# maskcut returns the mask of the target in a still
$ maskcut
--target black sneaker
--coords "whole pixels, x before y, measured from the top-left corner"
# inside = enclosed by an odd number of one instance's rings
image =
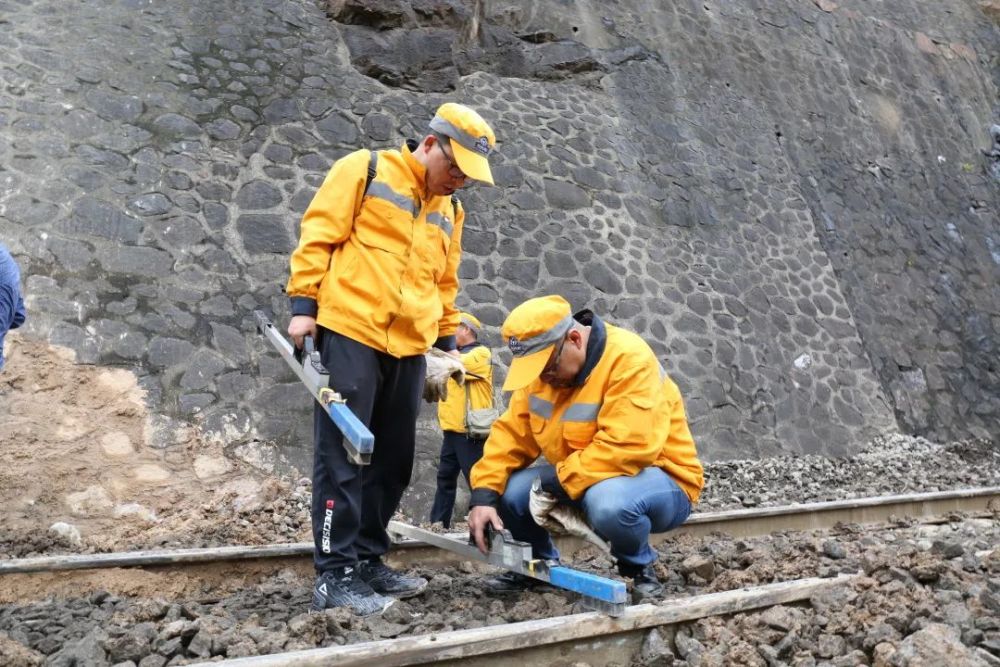
[[[511,594],[518,593],[534,589],[546,585],[546,582],[512,571],[508,571],[499,575],[487,578],[483,580],[484,589],[486,593],[497,594]]]
[[[407,576],[389,567],[378,559],[360,561],[358,565],[358,576],[376,592],[383,595],[387,595],[400,599],[412,597],[423,592],[428,583],[424,578]]]
[[[315,582],[313,594],[312,610],[317,612],[328,608],[347,607],[361,617],[382,613],[395,601],[391,598],[386,597],[375,592],[358,574],[357,569],[350,567],[341,567],[321,574]]]
[[[663,586],[656,574],[653,562],[643,566],[639,566],[620,563],[618,569],[622,576],[632,578],[633,582],[632,596],[634,602],[649,598],[653,598],[661,596],[663,592]]]

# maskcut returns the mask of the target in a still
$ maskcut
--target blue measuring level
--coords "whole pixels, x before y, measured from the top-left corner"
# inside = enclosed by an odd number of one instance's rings
[[[331,403],[326,406],[331,419],[343,434],[344,438],[351,443],[360,455],[370,457],[373,451],[374,443],[374,436],[370,431],[358,418],[345,403]]]
[[[549,581],[553,585],[604,601],[617,604],[626,602],[627,598],[626,586],[623,582],[610,579],[562,566],[557,566],[549,569]]]

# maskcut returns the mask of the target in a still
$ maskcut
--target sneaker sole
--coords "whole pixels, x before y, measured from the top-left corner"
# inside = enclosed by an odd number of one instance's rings
[[[317,607],[314,603],[310,605],[309,613],[322,613],[328,609],[349,608],[358,618],[365,618],[370,616],[379,615],[383,613],[391,607],[397,600],[393,598],[388,598],[386,603],[381,608],[365,613],[360,612],[356,609],[348,605],[330,606]]]

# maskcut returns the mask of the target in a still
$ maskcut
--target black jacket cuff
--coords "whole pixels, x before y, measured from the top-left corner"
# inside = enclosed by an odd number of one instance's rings
[[[291,307],[291,316],[306,315],[315,318],[318,312],[317,300],[307,297],[290,297]]]
[[[449,352],[457,349],[457,341],[455,335],[451,335],[449,336],[443,336],[438,338],[432,346],[445,352]]]
[[[554,467],[548,467],[543,469],[539,476],[542,490],[551,494],[561,501],[570,501],[571,499],[568,494],[562,486],[559,480]]]
[[[491,489],[485,488],[477,488],[472,490],[470,498],[470,506],[490,506],[495,508],[499,506],[500,494]]]

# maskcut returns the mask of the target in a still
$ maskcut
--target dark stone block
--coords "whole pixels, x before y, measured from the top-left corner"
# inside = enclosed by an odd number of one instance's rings
[[[191,119],[176,113],[167,113],[161,115],[154,119],[153,124],[154,131],[170,139],[174,139],[195,138],[201,136],[201,129],[199,125]]]
[[[329,143],[334,145],[355,146],[358,142],[358,131],[355,123],[343,115],[338,113],[334,113],[316,122],[316,128],[320,135]]]
[[[585,190],[569,182],[545,179],[544,184],[546,199],[550,205],[560,209],[568,210],[580,208],[588,208],[591,204],[591,199]]]
[[[264,156],[270,161],[281,164],[289,164],[292,160],[294,153],[291,147],[283,144],[271,144],[264,150]]]
[[[579,271],[577,263],[568,253],[554,252],[546,252],[544,256],[544,262],[549,274],[555,277],[567,278],[576,276]]]
[[[172,273],[174,261],[170,255],[158,249],[146,247],[114,246],[112,247],[99,247],[96,253],[98,260],[104,269],[110,273],[157,278],[163,278]]]
[[[482,304],[497,303],[499,300],[499,295],[496,289],[491,285],[479,283],[474,283],[461,286],[463,290],[475,304]]]
[[[253,180],[244,185],[237,194],[236,201],[237,205],[244,209],[251,210],[259,210],[268,209],[281,204],[283,200],[281,192],[270,183],[262,180]]]
[[[191,415],[199,413],[205,408],[212,404],[216,399],[215,394],[205,393],[190,393],[182,394],[178,399],[178,408],[181,414]]]
[[[129,209],[142,216],[150,216],[161,215],[169,211],[172,205],[170,200],[164,195],[160,193],[148,193],[131,199],[128,204]]]
[[[330,159],[322,155],[315,153],[311,153],[300,157],[297,163],[302,169],[309,171],[320,172],[325,173],[331,168],[331,163]]]
[[[206,222],[212,230],[220,230],[228,224],[229,220],[229,215],[228,208],[221,204],[214,202],[206,202],[203,207],[203,214]]]
[[[224,118],[211,121],[205,127],[207,134],[214,139],[219,140],[233,140],[239,138],[241,131],[241,127],[236,123],[230,120]]]
[[[534,288],[538,280],[539,268],[539,261],[536,259],[510,259],[503,262],[500,267],[500,276],[510,281],[516,286],[529,289]]]
[[[230,401],[244,400],[252,392],[256,385],[256,381],[251,375],[237,371],[221,374],[216,380],[216,385],[220,396],[223,400]]]
[[[236,223],[246,251],[252,253],[272,253],[287,254],[295,247],[285,226],[283,217],[279,215],[257,214],[245,214],[239,216]]]
[[[486,257],[492,254],[497,244],[497,234],[494,232],[475,229],[468,227],[463,227],[462,236],[462,245],[463,253]]]
[[[371,140],[378,142],[387,142],[394,134],[394,123],[391,117],[382,113],[369,113],[362,121],[362,129]]]
[[[545,200],[532,190],[521,190],[510,196],[510,203],[522,210],[529,211],[540,210],[545,208]]]
[[[193,185],[191,178],[185,173],[178,171],[168,171],[164,176],[164,182],[171,188],[177,190],[189,190]]]
[[[85,95],[87,105],[100,116],[106,119],[114,121],[133,122],[139,118],[143,111],[143,104],[137,97],[117,94],[91,88]]]
[[[218,317],[232,317],[235,313],[232,302],[228,296],[218,294],[200,303],[199,310],[202,314]]]
[[[122,212],[108,202],[85,196],[75,203],[69,219],[61,222],[57,226],[61,231],[72,234],[83,234],[105,238],[121,243],[135,244],[138,240],[143,224],[137,219]]]
[[[263,114],[266,121],[271,125],[279,125],[294,121],[300,120],[302,115],[298,107],[297,101],[293,98],[289,97],[284,97],[275,100],[265,107]]]
[[[155,230],[158,236],[170,247],[180,249],[189,249],[205,239],[206,234],[202,226],[196,219],[189,217],[176,218],[155,224]]]
[[[227,369],[228,363],[222,357],[211,351],[202,349],[197,351],[194,355],[190,357],[189,362],[186,366],[186,370],[180,380],[180,386],[187,390],[198,390],[207,388],[214,383],[215,377]]]
[[[582,274],[587,281],[596,289],[606,294],[615,295],[622,293],[622,284],[619,278],[607,265],[601,263],[591,262],[584,270]]]
[[[704,293],[699,292],[695,292],[688,296],[686,303],[689,308],[698,315],[704,317],[711,311],[711,305],[709,299]]]
[[[189,360],[195,348],[191,343],[186,340],[174,338],[167,338],[156,336],[150,341],[148,349],[149,363],[155,367],[166,367],[183,363]]]
[[[674,323],[674,328],[679,332],[688,334],[692,333],[703,334],[707,332],[707,326],[704,320],[692,313],[687,312],[682,314]]]
[[[523,183],[522,169],[514,165],[503,164],[491,165],[491,171],[493,175],[496,186],[503,188],[519,188]]]
[[[629,319],[637,315],[643,311],[643,305],[641,301],[637,299],[623,299],[616,305],[612,311],[614,318],[622,320]]]

